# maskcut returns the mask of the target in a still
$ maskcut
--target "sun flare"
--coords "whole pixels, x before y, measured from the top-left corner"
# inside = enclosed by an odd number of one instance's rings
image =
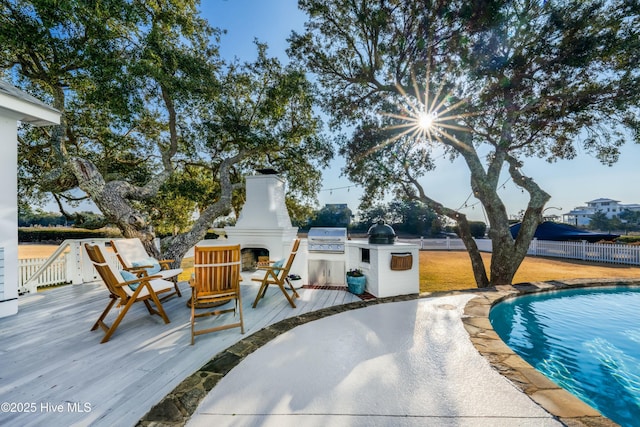
[[[381,111],[381,115],[397,120],[396,124],[384,128],[388,130],[399,130],[397,134],[384,144],[390,144],[403,137],[409,138],[414,145],[430,144],[436,142],[447,144],[458,144],[455,134],[456,131],[466,131],[470,130],[459,122],[473,113],[459,113],[459,108],[468,101],[463,99],[451,102],[452,95],[445,92],[443,85],[432,91],[429,84],[430,78],[429,72],[427,71],[422,90],[414,76],[412,79],[413,93],[407,93],[407,89],[396,83],[399,98],[396,104],[398,111],[393,113]]]
[[[417,121],[417,125],[424,131],[430,130],[434,122],[437,118],[437,113],[435,112],[430,113],[424,111],[418,114]]]

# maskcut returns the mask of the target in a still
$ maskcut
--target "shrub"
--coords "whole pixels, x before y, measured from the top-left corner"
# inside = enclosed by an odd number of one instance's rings
[[[485,223],[480,221],[469,221],[469,225],[472,236],[476,238],[484,238],[486,231],[487,227]],[[458,225],[452,227],[453,232],[459,235]]]
[[[18,228],[18,240],[22,243],[42,243],[59,244],[68,239],[115,238],[123,237],[118,229],[110,228],[106,228],[95,230],[91,230],[75,228],[53,227],[29,227],[27,228]]]
[[[615,240],[619,243],[631,244],[632,243],[640,243],[640,236],[638,235],[623,235]]]

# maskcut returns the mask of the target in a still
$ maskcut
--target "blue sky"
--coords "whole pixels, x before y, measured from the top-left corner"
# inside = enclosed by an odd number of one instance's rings
[[[640,203],[640,191],[636,183],[639,176],[640,147],[630,141],[623,149],[619,162],[612,167],[603,166],[595,157],[581,151],[576,159],[550,164],[540,159],[526,159],[522,170],[552,196],[547,206],[560,207],[564,213],[588,201],[603,197],[619,200],[623,203]],[[236,57],[242,60],[252,60],[257,55],[252,41],[256,38],[269,45],[269,53],[286,62],[286,41],[292,30],[302,31],[306,16],[297,9],[297,0],[202,0],[201,12],[212,26],[228,30],[221,40],[221,56],[230,59]],[[459,159],[452,163],[447,159],[438,159],[437,169],[421,181],[430,196],[449,207],[462,208],[470,193],[469,176],[465,163]],[[342,188],[353,184],[339,174],[344,162],[340,159],[336,159],[329,170],[324,171],[324,187],[318,196],[321,207],[326,203],[347,203],[355,213],[362,191],[358,188]],[[509,214],[516,214],[527,206],[526,194],[512,183],[504,174],[505,187],[498,192],[507,205]],[[481,207],[474,198],[470,198],[462,211],[474,220],[485,220]],[[547,213],[559,213],[558,209],[550,209]]]

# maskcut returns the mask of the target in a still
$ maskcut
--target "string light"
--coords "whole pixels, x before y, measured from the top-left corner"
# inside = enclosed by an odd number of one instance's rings
[[[331,195],[333,191],[336,190],[347,189],[348,193],[350,188],[357,187],[357,185],[348,185],[350,186],[346,186],[338,187],[328,188],[320,190],[321,192],[324,191],[329,191]]]
[[[475,206],[480,205],[481,205],[481,202],[479,201],[470,205],[468,202],[471,197],[473,196],[477,196],[477,192],[471,192],[464,202],[463,202],[457,210],[460,211],[460,210],[468,208],[475,209]],[[506,184],[513,178],[509,177],[501,184],[496,188],[502,189],[506,189]],[[484,208],[482,205],[483,211],[484,213]],[[521,191],[524,192],[523,188]]]

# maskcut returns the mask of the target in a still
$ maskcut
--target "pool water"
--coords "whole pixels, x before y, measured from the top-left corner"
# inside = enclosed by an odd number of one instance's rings
[[[494,306],[490,313],[490,320],[495,331],[515,352],[550,379],[600,411],[603,415],[624,426],[640,426],[640,287],[611,287],[607,288],[584,288],[532,294],[507,300]]]

